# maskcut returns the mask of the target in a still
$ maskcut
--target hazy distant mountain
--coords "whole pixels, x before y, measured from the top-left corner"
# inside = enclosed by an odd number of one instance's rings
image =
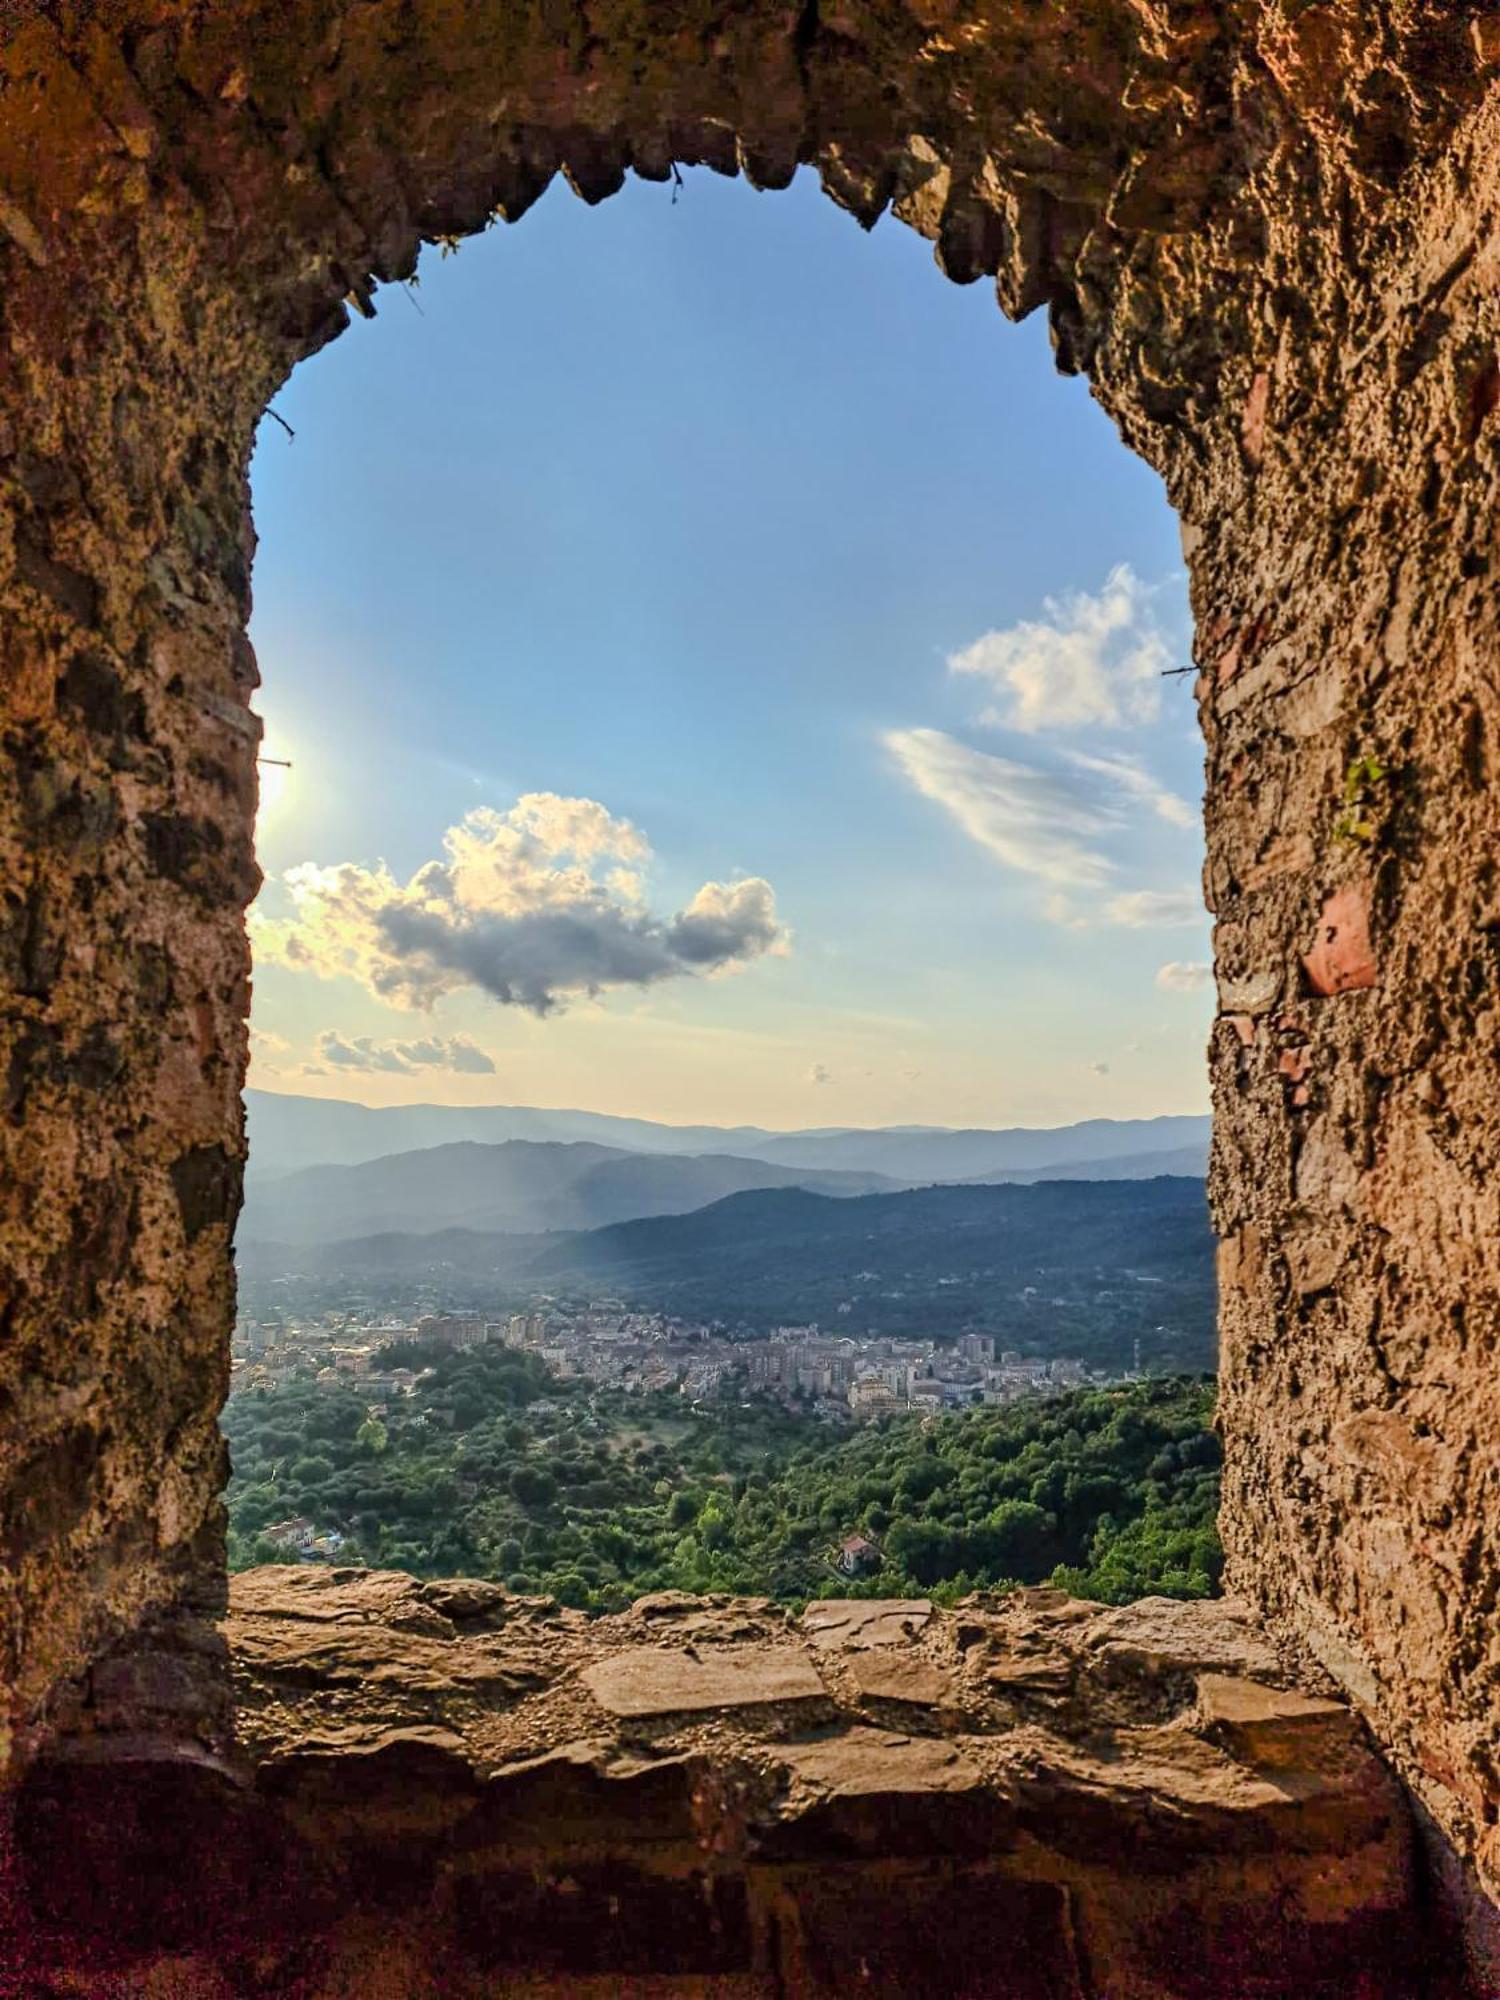
[[[1150,1120],[1091,1120],[1060,1128],[992,1130],[858,1130],[780,1135],[751,1149],[756,1157],[817,1168],[874,1171],[908,1182],[969,1180],[995,1175],[1066,1167],[1073,1178],[1086,1166],[1090,1178],[1106,1162],[1208,1144],[1208,1117],[1164,1117]]]
[[[659,1153],[742,1153],[775,1135],[758,1128],[679,1127],[582,1111],[500,1106],[461,1107],[423,1104],[372,1108],[358,1104],[250,1089],[244,1095],[253,1168],[266,1175],[321,1164],[356,1164],[399,1153],[462,1141],[496,1144],[510,1140],[587,1141],[631,1151]]]
[[[586,1229],[629,1218],[681,1213],[743,1190],[794,1185],[816,1188],[829,1195],[854,1196],[892,1185],[881,1176],[867,1173],[822,1171],[716,1154],[668,1156],[628,1152],[584,1142],[564,1143],[513,1140],[496,1145],[462,1142],[406,1152],[354,1165],[322,1165],[270,1177],[250,1172],[239,1236],[301,1246],[388,1232],[425,1233],[449,1228],[515,1233]]]
[[[494,1145],[511,1140],[590,1142],[647,1155],[724,1154],[798,1168],[876,1174],[906,1184],[1057,1167],[1070,1173],[1106,1162],[1207,1144],[1207,1117],[1170,1117],[1131,1121],[1093,1120],[1052,1129],[950,1130],[935,1127],[829,1128],[781,1134],[755,1127],[674,1126],[581,1111],[509,1107],[406,1106],[381,1108],[253,1090],[246,1093],[252,1169],[260,1178],[318,1164],[350,1165],[463,1140]]]
[[[792,1187],[740,1193],[689,1213],[623,1222],[589,1232],[539,1239],[452,1229],[429,1235],[385,1234],[303,1249],[250,1241],[241,1255],[248,1276],[264,1280],[285,1271],[348,1278],[365,1288],[436,1282],[448,1297],[495,1313],[538,1289],[564,1296],[605,1292],[687,1316],[758,1326],[816,1320],[830,1331],[946,1334],[971,1324],[993,1331],[1003,1346],[1077,1356],[1098,1365],[1128,1366],[1138,1341],[1147,1366],[1208,1368],[1214,1360],[1214,1248],[1200,1179],[1165,1179],[935,1187],[839,1200]]]
[[[1201,1181],[1207,1177],[1208,1147],[1206,1135],[1202,1142],[1162,1150],[1067,1162],[1039,1167],[1001,1170],[973,1177],[972,1184],[1033,1183],[1040,1181],[1097,1181],[1147,1179],[1166,1176],[1191,1178]]]

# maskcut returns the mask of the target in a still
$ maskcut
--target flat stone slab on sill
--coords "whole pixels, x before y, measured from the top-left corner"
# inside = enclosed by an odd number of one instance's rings
[[[1243,1762],[1262,1769],[1314,1761],[1320,1753],[1348,1742],[1355,1727],[1354,1718],[1342,1703],[1292,1690],[1270,1687],[1244,1677],[1204,1672],[1197,1680],[1199,1714],[1208,1736],[1225,1744]]]
[[[767,1647],[716,1647],[701,1654],[680,1648],[642,1647],[615,1654],[584,1670],[582,1678],[592,1697],[610,1714],[625,1717],[656,1717],[696,1711],[742,1708],[827,1700],[824,1684],[805,1652]]]
[[[931,1600],[816,1600],[808,1605],[800,1621],[802,1629],[820,1649],[862,1650],[867,1648],[906,1645],[930,1623],[934,1612]]]
[[[851,1652],[845,1664],[861,1696],[928,1706],[938,1706],[948,1698],[952,1684],[950,1674],[919,1656],[884,1648]]]
[[[984,1777],[978,1766],[959,1749],[942,1738],[897,1735],[872,1728],[856,1727],[828,1740],[785,1746],[779,1756],[799,1780],[841,1797],[898,1796],[904,1793],[927,1794],[971,1791],[983,1785]]]

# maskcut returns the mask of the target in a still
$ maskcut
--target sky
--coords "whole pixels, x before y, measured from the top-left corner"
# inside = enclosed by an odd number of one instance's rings
[[[1208,931],[1200,896],[1202,755],[1185,665],[1190,627],[1176,525],[1154,473],[1128,453],[1082,383],[1054,374],[1043,315],[1010,327],[986,284],[953,287],[918,236],[888,218],[866,235],[803,174],[775,195],[695,169],[679,191],[636,181],[594,210],[558,183],[520,223],[424,256],[416,286],[383,288],[378,310],[295,372],[263,421],[251,474],[258,534],[252,631],[262,675],[263,766],[251,1083],[350,1100],[563,1105],[667,1120],[772,1126],[1048,1124],[1205,1110]]]

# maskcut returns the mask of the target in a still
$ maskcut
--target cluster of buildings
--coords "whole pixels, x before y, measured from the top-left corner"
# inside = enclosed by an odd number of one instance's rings
[[[548,1302],[545,1309],[510,1316],[500,1334],[506,1345],[534,1353],[562,1378],[579,1378],[637,1393],[675,1388],[696,1401],[713,1394],[743,1361],[744,1348],[726,1338],[721,1330],[660,1314],[629,1311],[619,1299],[601,1299],[579,1310]]]
[[[345,1382],[377,1402],[409,1393],[420,1371],[396,1360],[404,1346],[461,1350],[495,1342],[536,1355],[558,1376],[636,1392],[676,1389],[694,1401],[710,1397],[733,1379],[834,1420],[864,1422],[905,1411],[927,1413],[1056,1392],[1094,1380],[1079,1360],[1030,1358],[998,1348],[993,1334],[964,1333],[954,1341],[824,1333],[816,1326],[780,1326],[765,1340],[732,1340],[722,1327],[685,1322],[663,1314],[631,1311],[617,1298],[576,1306],[548,1299],[504,1319],[455,1314],[427,1314],[406,1322],[332,1313],[314,1324],[291,1327],[246,1321],[235,1331],[233,1389],[261,1388],[310,1371],[321,1384]]]
[[[236,1326],[231,1345],[231,1393],[274,1386],[311,1373],[320,1384],[350,1383],[368,1395],[404,1394],[416,1380],[416,1370],[400,1367],[377,1368],[376,1357],[387,1346],[415,1338],[414,1328],[395,1322],[362,1322],[349,1315],[334,1313],[308,1323],[291,1324],[243,1319]]]
[[[996,1404],[1083,1384],[1092,1378],[1082,1363],[1071,1359],[1039,1360],[1010,1350],[997,1353],[994,1335],[967,1332],[954,1341],[825,1335],[815,1327],[780,1327],[749,1355],[750,1385],[789,1401],[809,1402],[824,1413],[864,1421],[908,1411],[933,1413],[980,1403]]]
[[[261,1531],[261,1537],[289,1560],[334,1562],[346,1546],[347,1537],[336,1531],[319,1531],[310,1517],[294,1517],[285,1521],[268,1526]]]
[[[640,1392],[676,1388],[695,1400],[713,1394],[736,1367],[742,1367],[745,1349],[711,1328],[658,1314],[630,1312],[620,1300],[601,1299],[579,1308],[547,1300],[531,1311],[493,1320],[480,1315],[430,1314],[401,1321],[332,1312],[311,1323],[293,1325],[245,1320],[237,1327],[232,1346],[232,1390],[268,1387],[310,1372],[320,1384],[346,1382],[367,1396],[387,1398],[409,1392],[420,1371],[392,1363],[392,1353],[406,1346],[462,1350],[496,1342],[535,1354],[557,1375]]]

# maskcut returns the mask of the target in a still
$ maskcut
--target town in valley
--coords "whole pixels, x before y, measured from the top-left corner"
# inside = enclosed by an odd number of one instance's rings
[[[242,1318],[234,1335],[231,1393],[270,1388],[297,1377],[355,1388],[378,1416],[414,1389],[423,1367],[403,1364],[401,1349],[461,1351],[494,1342],[535,1355],[558,1377],[639,1393],[674,1390],[692,1401],[727,1393],[739,1385],[832,1422],[862,1422],[906,1412],[931,1414],[1130,1378],[1093,1370],[1073,1358],[1029,1356],[998,1346],[993,1333],[965,1332],[943,1340],[826,1333],[816,1325],[778,1326],[765,1339],[735,1339],[719,1324],[693,1324],[662,1313],[630,1310],[621,1300],[603,1298],[578,1307],[540,1299],[527,1310],[491,1320],[478,1314],[428,1313],[406,1321],[332,1312],[304,1324]]]

